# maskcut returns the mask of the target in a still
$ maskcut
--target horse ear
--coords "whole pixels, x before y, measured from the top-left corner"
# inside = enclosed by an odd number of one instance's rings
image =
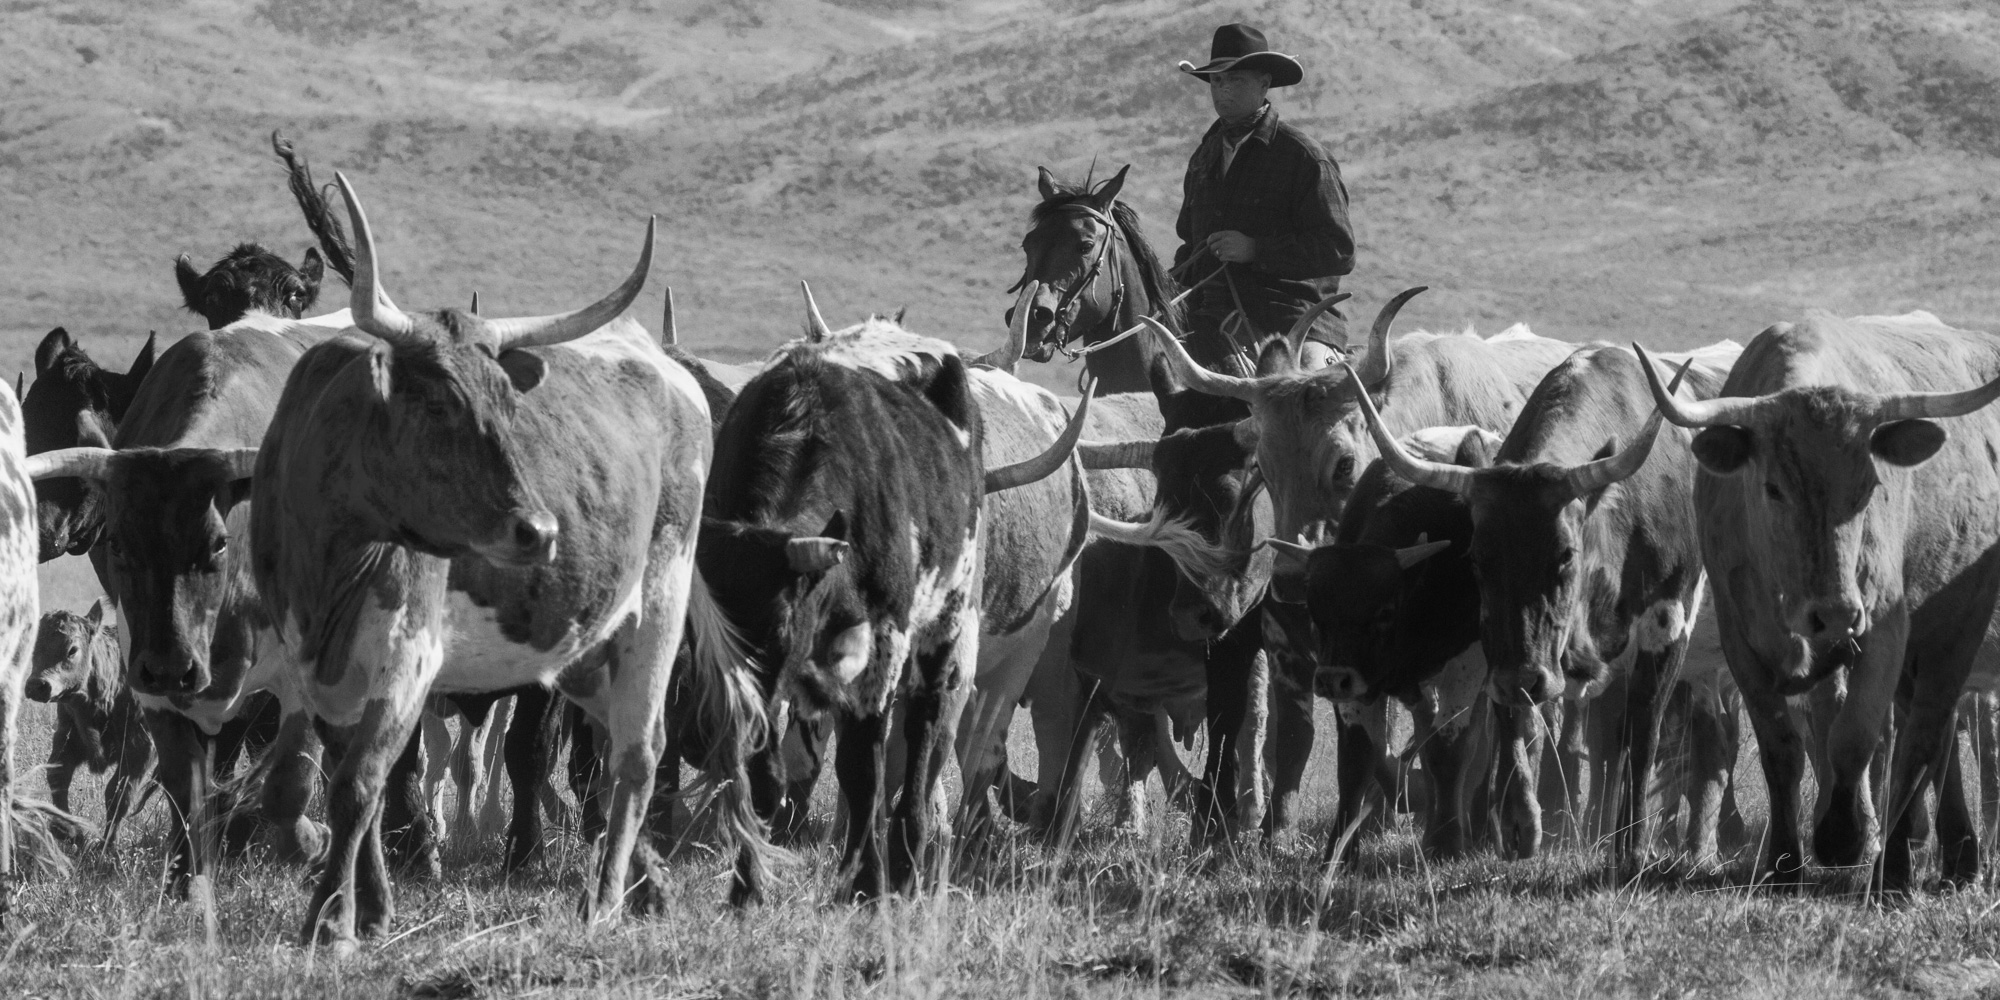
[[[1038,167],[1038,187],[1041,198],[1045,202],[1053,200],[1057,194],[1054,176],[1046,167]]]
[[[1098,211],[1108,211],[1120,192],[1130,169],[1130,164],[1126,164],[1121,170],[1092,193],[1092,200]]]

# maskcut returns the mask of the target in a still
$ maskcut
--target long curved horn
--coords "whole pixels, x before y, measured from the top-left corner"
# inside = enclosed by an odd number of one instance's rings
[[[1367,355],[1363,358],[1358,385],[1379,385],[1389,377],[1392,365],[1388,343],[1388,338],[1394,319],[1405,304],[1419,294],[1427,290],[1428,286],[1415,286],[1398,294],[1382,307],[1372,325]]]
[[[2000,397],[2000,377],[1982,386],[1967,390],[1950,392],[1910,393],[1878,397],[1878,419],[1883,422],[1910,419],[1933,419],[1963,416],[1981,409]]]
[[[247,479],[253,476],[257,462],[258,448],[239,448],[224,452],[225,464],[231,479]]]
[[[986,471],[984,478],[984,492],[988,494],[1033,483],[1052,475],[1066,463],[1077,446],[1096,385],[1096,377],[1090,377],[1084,386],[1082,395],[1065,429],[1051,447],[1033,459]]]
[[[1253,402],[1256,397],[1256,380],[1213,371],[1198,364],[1187,353],[1183,345],[1165,327],[1152,317],[1142,317],[1140,321],[1151,328],[1163,346],[1162,353],[1173,373],[1190,388],[1207,394]]]
[[[1078,444],[1078,455],[1085,468],[1091,470],[1136,469],[1150,470],[1157,440],[1149,439],[1117,442],[1087,442]]]
[[[1040,290],[1040,282],[1031,280],[1024,285],[1017,297],[1006,342],[997,350],[974,359],[972,363],[984,365],[1012,374],[1025,352],[1029,307]],[[900,323],[900,310],[896,322]]]
[[[1294,358],[1298,357],[1307,334],[1315,320],[1327,310],[1351,297],[1350,293],[1340,292],[1323,299],[1302,315],[1286,335],[1285,339]]]
[[[830,331],[816,304],[808,283],[802,280],[800,284],[807,312],[807,339],[812,342],[822,342],[830,335]]]
[[[675,315],[673,292],[670,285],[665,287],[665,301],[663,315],[662,343],[666,346],[675,346],[679,343]]]
[[[657,228],[657,216],[650,216],[639,261],[627,279],[611,293],[596,303],[568,313],[537,317],[486,320],[485,328],[496,342],[497,349],[556,345],[583,337],[617,318],[640,294],[652,266]]]
[[[1736,425],[1749,422],[1762,400],[1758,397],[1725,397],[1696,401],[1679,401],[1661,380],[1652,357],[1642,346],[1635,342],[1631,345],[1639,358],[1658,409],[1667,421],[1689,428]]]
[[[82,447],[58,450],[26,456],[25,467],[30,479],[36,481],[53,478],[78,477],[102,481],[107,477],[109,461],[118,453],[111,448]]]
[[[1463,494],[1469,491],[1473,481],[1473,470],[1461,466],[1422,459],[1407,453],[1387,430],[1361,378],[1351,366],[1343,364],[1354,382],[1360,404],[1366,416],[1368,426],[1384,462],[1399,475],[1412,483]]]
[[[1315,550],[1317,546],[1287,540],[1274,536],[1266,536],[1257,542],[1253,550],[1269,547],[1277,553],[1303,561]]]
[[[350,292],[350,311],[356,327],[397,347],[419,348],[427,344],[427,339],[417,332],[413,321],[395,305],[380,282],[379,261],[372,233],[362,206],[350,183],[342,172],[336,171],[335,181],[348,210],[355,254],[355,273]]]
[[[1656,439],[1663,416],[1657,407],[1649,417],[1633,442],[1613,455],[1570,468],[1564,476],[1572,497],[1582,497],[1634,475],[1645,463]],[[1693,362],[1691,357],[1683,365],[1666,390],[1670,396],[1677,391]]]

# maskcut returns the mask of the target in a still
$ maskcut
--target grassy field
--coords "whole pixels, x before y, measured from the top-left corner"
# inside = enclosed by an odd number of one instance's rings
[[[305,872],[257,857],[225,866],[217,880],[218,938],[209,945],[200,911],[160,895],[161,814],[155,806],[114,855],[87,858],[70,877],[30,880],[0,941],[0,995],[12,997],[1070,997],[1074,996],[1693,997],[1985,997],[2000,992],[2000,895],[1990,874],[1977,889],[1885,903],[1863,897],[1860,873],[1826,872],[1794,892],[1748,886],[1746,860],[1700,875],[1664,866],[1629,878],[1611,870],[1596,847],[1561,847],[1532,862],[1508,862],[1485,853],[1447,864],[1422,860],[1405,816],[1387,838],[1368,843],[1357,866],[1323,877],[1315,864],[1331,802],[1329,749],[1324,740],[1308,773],[1306,831],[1282,844],[1194,856],[1187,847],[1187,819],[1154,796],[1152,821],[1139,833],[1115,830],[1105,807],[1092,811],[1078,849],[1061,856],[1010,830],[990,855],[960,867],[948,889],[871,908],[836,904],[835,848],[809,847],[782,869],[770,904],[739,913],[725,907],[725,861],[696,846],[669,862],[670,908],[660,916],[592,930],[575,917],[588,858],[574,836],[561,836],[543,862],[510,880],[499,873],[499,843],[453,844],[440,884],[399,883],[392,935],[340,961],[296,944],[307,888]],[[27,716],[23,764],[40,762],[48,714],[36,705]],[[80,810],[96,815],[97,782],[78,780]],[[822,826],[832,807],[822,786],[816,814]]]

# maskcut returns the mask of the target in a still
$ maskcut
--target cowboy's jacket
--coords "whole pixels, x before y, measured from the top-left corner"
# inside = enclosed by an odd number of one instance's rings
[[[1240,302],[1251,323],[1264,335],[1283,334],[1313,304],[1338,290],[1340,277],[1352,271],[1355,250],[1347,213],[1347,195],[1336,163],[1321,145],[1280,120],[1275,108],[1267,107],[1261,121],[1239,147],[1225,175],[1223,168],[1225,122],[1218,120],[1207,132],[1190,160],[1184,182],[1184,198],[1176,229],[1182,241],[1174,262],[1178,267],[1214,232],[1236,230],[1256,240],[1256,260],[1229,265],[1229,282],[1220,277],[1199,289],[1189,303],[1194,329],[1214,329]],[[1312,339],[1344,343],[1344,323],[1331,312],[1316,322]],[[1184,287],[1213,273],[1219,261],[1204,251],[1192,266],[1178,273]]]

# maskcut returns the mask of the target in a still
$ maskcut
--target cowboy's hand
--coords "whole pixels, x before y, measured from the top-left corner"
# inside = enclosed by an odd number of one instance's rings
[[[1240,232],[1231,230],[1213,233],[1207,239],[1206,244],[1209,250],[1219,259],[1226,262],[1250,263],[1256,259],[1256,240]]]

